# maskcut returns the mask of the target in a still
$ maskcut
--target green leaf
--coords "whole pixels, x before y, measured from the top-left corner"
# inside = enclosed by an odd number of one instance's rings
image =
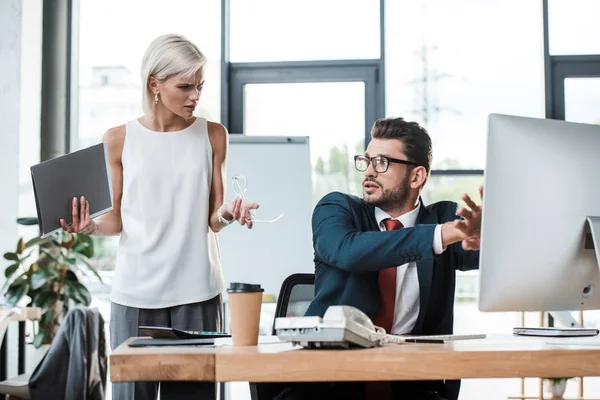
[[[14,280],[6,279],[4,283],[0,292],[5,293],[6,289],[10,286],[15,282],[20,279],[24,279],[26,283],[28,281],[28,277],[26,273],[24,273],[22,274]]]
[[[77,304],[84,304],[85,306],[89,306],[91,302],[91,295],[87,288],[79,282],[65,281],[65,294]]]
[[[58,294],[53,291],[47,290],[49,291],[44,291],[39,293],[33,300],[36,307],[40,307],[44,311],[52,308],[59,298]]]
[[[79,281],[78,277],[77,276],[74,271],[70,270],[68,270],[66,271],[65,282],[74,282],[78,283]]]
[[[40,238],[42,237],[37,237],[32,239],[25,243],[24,248],[25,249],[27,249],[37,245],[43,245],[49,243],[53,241],[53,237]]]
[[[51,251],[43,247],[39,249],[43,252],[43,253],[54,261],[60,263],[60,261]]]
[[[10,278],[17,270],[20,265],[20,263],[18,262],[16,263],[11,265],[5,269],[5,276],[6,278]]]
[[[12,306],[15,306],[27,292],[28,288],[27,280],[25,276],[25,279],[19,278],[12,283],[9,287],[5,294],[5,297],[8,304]]]
[[[7,260],[14,261],[19,261],[19,258],[17,254],[12,252],[8,252],[4,254],[4,258]]]
[[[68,264],[75,265],[77,263],[77,259],[72,257],[65,257],[64,259]]]
[[[22,237],[21,237],[18,242],[17,246],[16,251],[17,254],[21,254],[24,250],[24,242]]]
[[[30,217],[28,218],[18,218],[17,221],[18,224],[26,226],[37,225],[38,225],[38,218],[34,217]]]
[[[38,270],[32,273],[30,278],[31,280],[31,286],[34,291],[42,287],[55,281],[59,276],[57,272],[52,269],[48,268],[39,268]]]
[[[88,260],[87,260],[83,257],[77,254],[75,254],[75,256],[78,260],[79,261],[85,265],[86,265],[89,270],[90,271],[97,277],[100,282],[103,282],[102,278],[99,274],[97,270],[90,264]]]
[[[56,313],[54,308],[50,308],[43,316],[41,322],[44,325],[48,325],[52,324],[53,321]]]
[[[46,333],[42,331],[39,331],[35,336],[34,340],[34,344],[35,348],[38,348],[42,346],[43,345],[46,338]]]
[[[73,247],[73,251],[84,256],[91,259],[94,255],[94,244],[93,240],[90,236],[79,234],[77,238],[77,244]]]

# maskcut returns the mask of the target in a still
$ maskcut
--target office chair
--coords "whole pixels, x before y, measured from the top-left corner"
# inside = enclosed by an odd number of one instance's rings
[[[283,317],[304,316],[310,304],[314,297],[314,274],[306,273],[296,273],[287,277],[282,284],[276,306],[275,317],[273,323],[272,334],[276,336],[275,325],[275,319],[279,317]],[[284,383],[252,383],[251,381],[250,386],[251,400],[271,400],[282,391],[285,385]]]
[[[43,398],[49,400],[103,400],[105,394],[107,371],[107,362],[104,329],[104,321],[97,309],[77,307],[70,310],[65,316],[49,350],[31,375],[25,374],[0,382],[0,393],[9,395],[9,399],[19,400]],[[56,367],[63,364],[63,368]]]
[[[287,277],[282,284],[277,302],[274,321],[273,322],[272,334],[276,336],[275,325],[275,319],[279,317],[285,317],[304,316],[310,304],[314,298],[314,274],[304,273],[296,273]]]

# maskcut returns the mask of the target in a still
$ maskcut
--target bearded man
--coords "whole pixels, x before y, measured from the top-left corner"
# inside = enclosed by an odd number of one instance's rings
[[[378,326],[393,334],[451,334],[453,330],[453,315],[456,270],[478,269],[481,217],[482,209],[467,195],[462,196],[467,206],[459,209],[456,203],[447,200],[425,206],[421,198],[421,192],[430,175],[432,160],[432,141],[427,131],[416,123],[399,118],[387,118],[376,121],[371,130],[372,138],[365,153],[354,157],[356,169],[363,174],[363,198],[336,192],[327,195],[316,205],[312,219],[315,272],[315,297],[305,315],[322,317],[330,305],[349,305],[360,309]],[[289,385],[277,399],[366,399],[457,399],[461,381],[429,381],[425,382],[393,382],[377,394],[382,385],[355,383],[302,383]]]

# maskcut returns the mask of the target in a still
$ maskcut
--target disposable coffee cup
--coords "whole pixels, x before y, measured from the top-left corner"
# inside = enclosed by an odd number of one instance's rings
[[[228,289],[228,300],[231,319],[232,338],[233,346],[253,346],[258,344],[259,325],[262,301],[264,289],[258,284],[251,284],[247,283],[233,282]]]

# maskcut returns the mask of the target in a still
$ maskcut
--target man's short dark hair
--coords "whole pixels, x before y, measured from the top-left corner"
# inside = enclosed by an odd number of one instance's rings
[[[378,119],[374,124],[371,130],[371,137],[377,139],[397,139],[402,141],[404,146],[404,152],[408,160],[416,163],[424,167],[429,174],[432,161],[432,141],[427,131],[417,123],[406,121],[400,117],[395,118],[394,117]]]

